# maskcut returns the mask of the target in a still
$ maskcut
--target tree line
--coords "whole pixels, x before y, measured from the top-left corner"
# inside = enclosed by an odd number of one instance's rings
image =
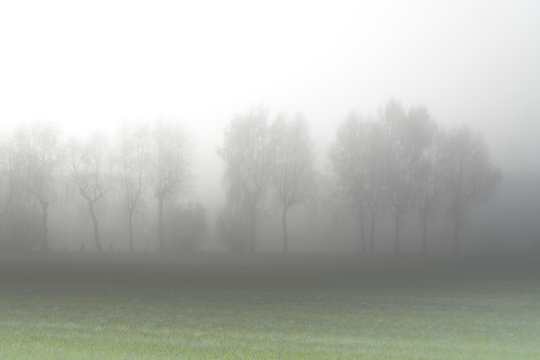
[[[279,209],[284,253],[289,251],[288,214],[292,208],[327,201],[337,208],[353,209],[356,214],[360,251],[374,251],[378,221],[384,212],[392,215],[394,226],[394,251],[400,251],[401,224],[405,215],[416,211],[421,229],[423,252],[428,250],[428,231],[432,209],[443,206],[449,210],[453,227],[454,251],[460,251],[463,219],[473,205],[486,201],[495,191],[501,175],[490,159],[487,146],[480,134],[466,126],[445,129],[434,121],[425,107],[419,106],[406,109],[397,101],[391,100],[383,106],[376,116],[367,117],[352,113],[340,124],[328,154],[329,168],[325,171],[318,170],[308,122],[300,113],[294,116],[278,115],[271,119],[266,109],[257,108],[233,118],[227,126],[217,152],[225,165],[223,181],[228,200],[216,219],[216,229],[224,244],[232,250],[256,251],[260,227],[268,210]],[[12,248],[38,248],[44,251],[50,250],[49,217],[51,207],[66,199],[75,199],[84,204],[92,226],[94,248],[100,252],[105,251],[100,230],[100,209],[105,201],[114,201],[122,210],[129,251],[136,252],[134,218],[143,207],[155,209],[155,240],[160,251],[191,249],[203,240],[208,229],[206,209],[198,202],[183,203],[179,195],[188,193],[193,177],[189,165],[191,151],[188,140],[177,123],[156,120],[153,124],[123,123],[113,135],[97,131],[83,138],[65,138],[61,128],[53,122],[38,122],[6,132],[0,142],[0,237]],[[37,238],[32,240],[27,229],[36,229]]]
[[[364,117],[352,112],[339,126],[329,153],[330,171],[326,174],[318,173],[314,165],[313,150],[306,121],[300,115],[290,118],[279,116],[272,121],[262,108],[234,118],[225,132],[225,140],[219,152],[226,165],[225,182],[228,203],[218,222],[225,239],[232,242],[248,238],[250,252],[256,249],[257,231],[263,210],[273,197],[277,201],[282,213],[283,251],[288,250],[287,213],[292,206],[305,205],[316,199],[321,182],[316,178],[327,176],[330,187],[329,200],[336,206],[355,210],[359,227],[359,240],[361,251],[374,251],[378,218],[386,211],[394,218],[394,251],[400,252],[400,227],[405,213],[417,211],[420,219],[423,252],[428,250],[428,231],[430,216],[435,207],[448,207],[453,227],[454,252],[460,251],[463,219],[473,205],[484,202],[493,196],[501,175],[490,159],[488,148],[481,134],[466,126],[444,129],[433,120],[426,107],[420,106],[405,109],[397,100],[389,100],[375,117]]]
[[[21,125],[2,139],[1,164],[1,185],[2,215],[5,219],[2,230],[3,239],[14,248],[24,248],[29,236],[28,229],[37,222],[42,225],[37,246],[44,251],[50,250],[49,239],[49,207],[63,198],[73,197],[73,193],[78,193],[79,199],[84,202],[91,220],[95,249],[100,252],[104,251],[100,233],[99,208],[107,197],[118,202],[123,211],[129,235],[129,249],[134,252],[133,216],[152,192],[157,208],[157,238],[160,250],[165,250],[164,223],[164,203],[173,201],[186,185],[188,177],[186,140],[180,128],[172,122],[159,121],[152,126],[141,124],[123,124],[112,139],[99,129],[83,139],[75,138],[63,139],[61,128],[55,122],[35,122],[29,126]],[[189,204],[185,209],[190,213],[203,214],[200,204]],[[173,205],[171,211],[178,213]],[[198,228],[204,228],[204,224],[200,224]],[[35,219],[38,212],[40,220]]]

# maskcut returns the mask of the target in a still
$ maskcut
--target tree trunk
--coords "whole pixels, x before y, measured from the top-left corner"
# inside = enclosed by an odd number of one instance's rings
[[[42,211],[42,222],[43,248],[44,252],[49,250],[48,231],[48,207],[49,205],[47,201],[41,201]]]
[[[128,220],[129,234],[129,238],[130,252],[133,253],[134,253],[133,233],[133,209],[130,209],[128,215]]]
[[[164,235],[163,222],[163,210],[164,204],[163,197],[158,197],[158,238],[160,251],[163,252],[165,251]]]
[[[365,224],[364,209],[361,205],[359,208],[359,226],[360,234],[361,248],[361,252],[366,252],[366,248],[365,229]]]
[[[285,206],[284,205],[282,212],[282,221],[283,241],[283,252],[286,253],[288,252],[288,243],[287,224],[287,214],[288,208]]]
[[[399,253],[400,251],[400,242],[399,244],[400,236],[400,232],[401,214],[401,210],[396,210],[395,215],[395,225],[394,223],[395,229],[394,252]]]
[[[375,230],[376,220],[375,215],[376,217],[376,210],[375,212],[372,208],[370,211],[370,236],[369,251],[372,252],[375,250],[374,246],[375,234]]]
[[[93,202],[89,202],[89,210],[91,215],[93,226],[95,243],[96,245],[97,251],[101,253],[103,250],[101,244],[98,225],[98,221],[94,210],[94,204]]]

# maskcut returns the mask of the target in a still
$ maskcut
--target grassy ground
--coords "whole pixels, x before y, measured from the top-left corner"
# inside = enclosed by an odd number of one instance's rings
[[[449,277],[431,276],[420,279],[403,276],[380,276],[381,270],[371,269],[372,276],[357,277],[349,273],[360,269],[343,268],[321,281],[320,268],[310,265],[284,273],[267,266],[240,265],[243,274],[256,274],[241,281],[231,281],[231,269],[224,277],[225,267],[203,272],[191,266],[176,268],[157,266],[162,270],[151,274],[168,274],[168,281],[154,281],[153,276],[142,277],[149,269],[140,269],[140,262],[137,271],[125,282],[127,274],[111,274],[112,281],[105,281],[90,271],[94,266],[68,266],[51,268],[42,264],[32,269],[46,278],[10,277],[6,273],[14,264],[0,266],[4,276],[0,284],[0,359],[7,359],[153,359],[171,358],[286,359],[535,359],[540,358],[540,282],[534,277]],[[114,273],[112,265],[106,262],[98,267]],[[170,276],[177,271],[191,274],[187,276]],[[72,275],[58,281],[63,271]],[[53,278],[44,276],[47,269]],[[84,281],[71,281],[82,276]]]

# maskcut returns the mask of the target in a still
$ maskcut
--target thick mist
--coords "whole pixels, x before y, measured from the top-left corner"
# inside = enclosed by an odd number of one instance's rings
[[[62,156],[55,169],[53,198],[46,203],[52,249],[80,249],[82,243],[91,244],[96,222],[106,250],[163,249],[159,209],[173,204],[198,207],[206,220],[197,249],[226,249],[218,230],[219,216],[232,202],[227,182],[227,161],[220,152],[232,121],[259,108],[266,113],[266,122],[302,117],[308,144],[312,183],[305,186],[311,196],[290,201],[273,179],[269,183],[258,216],[259,250],[280,251],[285,200],[292,251],[326,251],[345,252],[358,250],[360,234],[368,241],[367,209],[361,222],[349,200],[336,199],[336,193],[344,191],[331,154],[343,122],[354,114],[365,121],[380,121],[388,100],[396,99],[406,111],[422,105],[440,129],[467,127],[481,135],[491,162],[501,176],[489,197],[468,209],[461,224],[452,226],[448,206],[439,205],[432,212],[433,229],[429,230],[434,250],[449,250],[454,226],[462,226],[463,246],[470,249],[527,248],[536,243],[538,210],[535,183],[540,167],[536,159],[540,93],[538,5],[527,1],[493,3],[480,1],[437,4],[422,1],[377,3],[340,1],[334,5],[303,2],[276,2],[256,5],[248,2],[177,4],[164,1],[155,6],[117,2],[80,6],[64,2],[1,4],[0,117],[7,149],[16,141],[14,133],[37,122],[56,124]],[[174,123],[183,134],[182,151],[183,181],[170,199],[159,200],[154,180],[125,185],[119,169],[133,173],[119,158],[132,152],[138,145],[120,144],[132,135],[121,134],[142,124],[150,129],[163,122]],[[403,251],[417,251],[426,247],[418,197],[401,206],[387,183],[376,215],[380,250],[392,250],[397,210]],[[19,188],[21,201],[36,211],[26,231],[43,232],[42,200]],[[90,149],[95,130],[108,140],[105,150],[74,151],[74,139]],[[157,165],[145,165],[139,172],[150,179]],[[3,168],[9,168],[10,150],[5,152]],[[99,169],[89,159],[103,159]],[[88,176],[102,172],[89,185]],[[7,186],[3,197],[11,200]]]
[[[377,115],[367,117],[353,111],[340,122],[329,147],[323,148],[313,140],[312,123],[302,114],[273,113],[260,105],[233,116],[222,132],[220,145],[204,151],[214,151],[219,166],[213,167],[197,158],[198,139],[185,132],[180,121],[157,119],[153,121],[123,122],[113,131],[96,130],[88,134],[69,135],[59,123],[42,121],[18,125],[4,132],[1,157],[2,249],[6,252],[73,252],[124,253],[149,252],[187,254],[203,251],[228,251],[240,253],[420,253],[490,253],[502,251],[538,251],[538,222],[540,205],[535,173],[515,173],[503,170],[494,160],[484,134],[467,125],[445,126],[436,121],[426,106],[406,106],[394,98],[380,106]],[[209,196],[199,182],[211,172],[220,186],[218,195]]]
[[[0,0],[0,359],[14,359],[417,359],[537,359],[540,353],[540,141],[540,1],[322,0],[136,1]]]

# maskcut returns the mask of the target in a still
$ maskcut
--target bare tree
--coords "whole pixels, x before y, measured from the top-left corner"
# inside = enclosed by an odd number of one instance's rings
[[[375,251],[375,240],[376,218],[379,214],[381,210],[381,205],[385,195],[385,165],[388,151],[386,138],[384,134],[384,130],[381,124],[377,122],[369,122],[367,126],[367,133],[366,138],[367,142],[365,166],[366,181],[365,186],[365,200],[367,205],[369,216],[370,228],[369,251]]]
[[[43,250],[43,227],[37,219],[37,214],[41,209],[34,196],[29,191],[29,158],[30,139],[28,127],[21,125],[8,134],[3,140],[2,145],[2,208],[1,213],[5,220],[5,224],[6,245],[12,249],[20,250],[33,248],[37,245]]]
[[[311,143],[305,121],[299,114],[291,121],[282,116],[278,117],[271,126],[271,180],[282,209],[282,222],[283,240],[284,244],[283,251],[288,253],[289,243],[287,229],[287,214],[289,209],[298,204],[304,204],[314,195],[315,187],[315,170],[313,164],[313,153],[311,147]]]
[[[379,214],[385,191],[385,165],[387,153],[387,147],[384,129],[380,122],[364,120],[352,113],[338,130],[336,140],[331,150],[331,160],[344,199],[358,210],[360,221],[360,237],[362,250],[366,250],[364,227],[366,210],[369,217],[370,232],[369,237],[369,251],[374,251],[375,241],[376,218]]]
[[[49,211],[49,207],[55,195],[55,185],[61,164],[62,166],[61,135],[60,128],[55,124],[51,122],[36,122],[28,129],[19,128],[18,141],[18,146],[23,159],[24,169],[24,177],[23,181],[26,189],[37,202],[41,210],[42,232],[42,247],[45,251],[49,250],[48,221]]]
[[[366,163],[368,154],[367,125],[357,114],[351,113],[344,123],[340,127],[337,132],[335,142],[331,148],[330,153],[330,158],[333,170],[339,187],[338,192],[340,198],[345,204],[356,208],[359,216],[360,234],[361,251],[366,251],[365,227],[365,217],[366,195],[368,176]]]
[[[494,194],[501,175],[491,161],[488,149],[481,135],[466,126],[453,128],[444,133],[441,140],[437,154],[441,185],[450,207],[450,212],[453,224],[454,251],[459,252],[461,248],[460,238],[461,240],[462,223],[468,209],[474,204],[485,201]]]
[[[386,167],[386,192],[395,222],[394,227],[395,232],[394,251],[400,252],[400,229],[402,218],[406,213],[419,199],[423,177],[430,174],[425,174],[426,161],[428,160],[429,150],[436,126],[429,116],[427,109],[420,107],[413,108],[407,113],[397,101],[391,100],[386,106],[383,115],[383,122],[386,132],[388,147]]]
[[[386,194],[390,208],[394,217],[394,228],[395,232],[394,245],[394,251],[399,253],[400,247],[399,241],[401,220],[410,202],[412,188],[413,184],[412,173],[413,168],[412,159],[414,153],[412,144],[408,138],[407,120],[405,112],[401,104],[394,100],[390,100],[386,105],[382,114],[382,122],[385,129],[385,134],[387,141],[388,151],[385,164],[386,166],[385,176]]]
[[[148,135],[148,129],[142,125],[136,125],[132,126],[125,124],[118,130],[118,141],[117,166],[119,181],[123,191],[123,202],[128,219],[129,245],[130,251],[134,253],[133,226],[133,217],[141,201],[149,182],[148,175],[150,160],[150,139]]]
[[[170,122],[158,121],[152,133],[152,138],[151,143],[152,149],[152,175],[155,192],[154,194],[158,202],[158,236],[159,246],[161,251],[165,251],[164,218],[164,206],[166,201],[173,200],[181,191],[186,189],[189,179],[189,175],[187,163],[188,148],[186,138],[184,134],[178,126]]]
[[[256,234],[260,215],[265,204],[270,180],[269,126],[266,112],[262,109],[256,109],[244,115],[236,116],[231,122],[225,132],[223,145],[218,150],[219,155],[225,160],[226,170],[224,175],[225,185],[227,186],[228,200],[236,206],[240,207],[249,220],[250,234],[250,252],[256,252]]]
[[[413,140],[419,144],[417,148],[419,152],[414,164],[415,168],[415,185],[414,187],[415,197],[420,213],[422,244],[422,252],[427,253],[427,238],[428,223],[432,213],[441,197],[441,189],[438,172],[436,166],[436,150],[439,137],[439,130],[437,124],[431,117],[427,109],[422,106],[411,108],[408,113],[409,120],[415,124],[413,128],[417,130],[413,133]]]
[[[105,180],[107,145],[107,141],[105,135],[100,132],[94,132],[86,142],[82,143],[73,140],[70,145],[69,152],[72,178],[81,195],[87,203],[88,208],[92,221],[96,248],[98,252],[102,252],[103,248],[100,237],[98,219],[96,213],[96,204],[106,195]]]

